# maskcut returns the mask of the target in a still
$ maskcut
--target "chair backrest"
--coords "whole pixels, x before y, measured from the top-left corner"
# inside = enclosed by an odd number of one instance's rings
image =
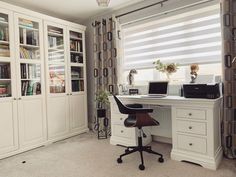
[[[130,114],[129,108],[124,105],[114,94],[113,96],[117,104],[118,108],[120,112],[120,113],[125,114]]]

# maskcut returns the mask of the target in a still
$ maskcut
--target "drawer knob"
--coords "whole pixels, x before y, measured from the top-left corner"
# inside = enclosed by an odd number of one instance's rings
[[[125,131],[121,130],[121,134],[122,133]]]
[[[192,126],[189,126],[190,131],[192,128]]]
[[[123,120],[123,118],[120,118],[120,120]]]
[[[189,142],[189,146],[192,146],[194,144],[190,143]]]
[[[189,116],[192,116],[192,113],[189,113]]]

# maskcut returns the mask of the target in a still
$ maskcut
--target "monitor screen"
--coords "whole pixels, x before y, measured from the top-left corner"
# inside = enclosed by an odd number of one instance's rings
[[[167,94],[168,82],[164,81],[162,82],[149,82],[149,92],[147,93],[152,94]]]

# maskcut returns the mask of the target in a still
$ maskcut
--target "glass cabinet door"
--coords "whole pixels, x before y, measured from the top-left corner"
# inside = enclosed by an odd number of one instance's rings
[[[0,62],[0,98],[5,97],[11,97],[12,93],[11,84],[11,69],[10,64],[12,63],[8,62]]]
[[[48,48],[48,67],[49,87],[49,93],[53,94],[58,93],[65,93],[66,91],[66,63],[65,56],[64,37],[64,29],[59,27],[48,25],[47,28]]]
[[[42,22],[38,19],[36,19],[19,15],[17,16],[18,24],[18,43],[19,47],[18,54],[19,57],[18,60],[20,76],[21,96],[30,96],[41,95],[42,93],[42,79],[42,70],[43,54],[41,50],[42,47],[40,42],[40,38],[42,34],[41,29],[42,31]]]
[[[70,49],[70,62],[69,60],[70,66],[70,75],[71,85],[70,83],[71,92],[83,92],[84,90],[84,66],[83,47],[83,37],[82,33],[75,31],[69,30]]]
[[[9,24],[8,15],[6,14],[0,13],[0,57],[10,57],[10,49],[9,32]]]
[[[11,57],[10,46],[11,42],[10,41],[10,35],[14,34],[9,30],[10,24],[10,20],[13,17],[6,13],[8,12],[4,13],[4,10],[1,9],[0,16],[0,99],[3,98],[12,96],[12,83],[13,85],[12,78],[12,70],[14,62],[14,58]],[[13,25],[11,20],[11,26]]]

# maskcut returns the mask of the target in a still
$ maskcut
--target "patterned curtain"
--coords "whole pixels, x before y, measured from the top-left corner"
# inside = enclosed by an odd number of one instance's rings
[[[236,158],[236,63],[235,59],[236,53],[236,0],[221,0],[221,10],[222,24],[223,46],[223,70],[224,92],[224,113],[222,123],[222,144],[224,149],[224,153],[226,157],[231,158]]]
[[[112,94],[118,94],[119,73],[120,49],[119,51],[120,41],[120,27],[119,23],[115,17],[113,16],[109,18],[103,18],[99,20],[94,21],[92,25],[94,28],[94,85],[94,97],[96,97],[101,91],[105,91]],[[103,108],[107,110],[106,112],[108,115],[110,111],[109,109],[109,105],[100,105],[95,100],[94,105],[95,121],[96,119],[96,112],[97,108]],[[106,116],[109,117],[109,115]]]

